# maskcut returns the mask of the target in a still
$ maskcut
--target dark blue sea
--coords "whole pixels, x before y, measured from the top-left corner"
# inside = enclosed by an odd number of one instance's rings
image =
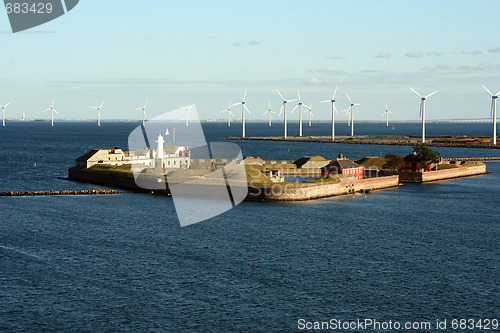
[[[422,185],[416,184],[372,193],[297,203],[272,203],[244,202],[228,212],[200,223],[181,228],[171,198],[131,193],[107,196],[0,197],[0,331],[25,332],[115,332],[298,332],[300,319],[308,322],[338,320],[347,321],[370,318],[380,321],[434,321],[448,319],[448,332],[473,331],[451,329],[451,319],[500,319],[500,162],[488,162],[489,174]],[[138,123],[104,123],[100,128],[92,123],[57,123],[53,128],[46,122],[10,122],[0,130],[0,191],[99,189],[103,187],[64,180],[68,169],[85,150],[115,146],[126,149],[128,136]],[[391,152],[403,155],[410,153],[412,147],[293,142],[237,142],[245,155],[256,155],[266,159],[296,159],[308,154],[334,158],[340,153],[354,160],[367,155],[378,156]],[[427,125],[427,135],[490,135],[492,124],[432,124]],[[391,134],[420,135],[420,124],[395,124],[394,131],[383,124],[356,123],[356,134]],[[241,124],[205,123],[203,127],[208,141],[223,141],[225,137],[240,135]],[[500,150],[448,148],[436,148],[445,157],[500,156]],[[247,135],[282,135],[282,124],[249,123]],[[330,124],[314,124],[304,128],[304,135],[328,135]],[[346,124],[338,124],[337,135],[350,133]],[[297,132],[298,124],[290,124],[290,134]]]

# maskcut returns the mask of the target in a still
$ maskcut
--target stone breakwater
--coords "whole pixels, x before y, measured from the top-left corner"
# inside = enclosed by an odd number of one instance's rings
[[[112,195],[120,193],[125,193],[115,190],[58,190],[52,191],[39,191],[17,192],[0,192],[0,196],[12,196],[10,197],[17,196],[43,196],[66,195]]]
[[[421,183],[437,181],[456,178],[465,177],[484,174],[486,173],[486,165],[480,165],[482,166],[477,166],[457,168],[441,170],[421,172],[403,172],[399,173],[400,181],[404,183]]]
[[[252,140],[275,141],[300,142],[334,143],[351,144],[361,144],[384,145],[390,145],[409,146],[422,145],[434,147],[449,147],[472,148],[477,148],[500,149],[500,144],[495,145],[487,143],[476,143],[455,141],[445,142],[433,142],[430,140],[425,143],[421,143],[419,140],[405,139],[365,139],[362,137],[356,137],[356,139],[342,139],[333,141],[330,139],[325,138],[303,137],[289,137],[285,139],[284,137],[227,137],[226,140]]]

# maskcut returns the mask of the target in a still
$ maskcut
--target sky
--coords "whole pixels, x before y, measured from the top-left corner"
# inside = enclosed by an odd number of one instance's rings
[[[152,117],[184,105],[195,104],[202,119],[222,118],[229,102],[239,102],[247,88],[248,119],[263,119],[269,100],[273,110],[279,111],[281,104],[276,88],[288,99],[295,99],[299,88],[304,104],[311,104],[316,120],[331,120],[331,105],[318,103],[329,98],[338,83],[337,107],[340,111],[348,108],[347,91],[354,102],[363,104],[356,108],[355,118],[362,120],[380,120],[387,102],[394,120],[419,120],[419,98],[410,90],[410,86],[423,95],[440,90],[426,102],[427,120],[489,118],[491,99],[480,85],[485,84],[494,94],[500,90],[500,44],[498,25],[498,1],[342,1],[322,0],[296,1],[226,0],[201,1],[117,0],[82,0],[73,10],[49,23],[13,35],[5,11],[0,9],[0,105],[13,101],[6,110],[8,118],[20,118],[23,110],[28,118],[47,119],[51,116],[40,111],[50,107],[53,97],[61,119],[95,119],[97,113],[88,106],[106,102],[102,109],[102,119],[139,119],[142,115],[136,110],[148,100],[147,114]],[[233,108],[236,118],[241,118],[241,107]],[[342,112],[337,119],[346,119]],[[295,112],[291,119],[299,118]]]

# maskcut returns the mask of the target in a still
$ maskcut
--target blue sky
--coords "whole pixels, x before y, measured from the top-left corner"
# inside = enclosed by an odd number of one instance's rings
[[[278,89],[289,99],[296,98],[296,90],[300,88],[304,103],[313,103],[313,111],[317,119],[329,119],[329,104],[318,104],[329,97],[339,81],[338,110],[347,109],[346,90],[355,102],[364,104],[357,109],[356,119],[379,120],[387,101],[395,119],[418,119],[419,99],[408,89],[409,85],[424,94],[440,89],[427,103],[427,119],[486,118],[490,116],[490,99],[480,84],[485,84],[495,94],[500,88],[500,40],[498,36],[498,1],[238,1],[171,1],[83,0],[69,13],[51,22],[24,32],[12,34],[5,11],[0,11],[0,37],[2,48],[0,56],[0,105],[12,100],[7,112],[10,117],[19,118],[23,109],[30,118],[48,118],[40,111],[50,106],[53,97],[61,118],[95,118],[95,112],[87,106],[104,102],[103,119],[139,119],[140,113],[134,110],[149,99],[148,114],[154,116],[173,109],[179,104],[196,104],[201,118],[220,118],[229,101],[238,102],[248,87],[247,104],[251,112],[250,119],[262,119],[269,99],[273,109],[279,111],[281,101],[274,89]]]

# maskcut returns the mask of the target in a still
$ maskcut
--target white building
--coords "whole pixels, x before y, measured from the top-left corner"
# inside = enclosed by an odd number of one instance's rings
[[[119,165],[127,164],[136,165],[141,164],[148,167],[158,167],[169,168],[188,169],[191,161],[189,148],[186,146],[163,146],[164,140],[160,134],[156,141],[157,145],[155,150],[147,149],[140,149],[128,152],[125,152],[118,148],[100,149],[95,149],[81,156],[76,159],[76,166],[80,168],[88,168],[96,164]]]

